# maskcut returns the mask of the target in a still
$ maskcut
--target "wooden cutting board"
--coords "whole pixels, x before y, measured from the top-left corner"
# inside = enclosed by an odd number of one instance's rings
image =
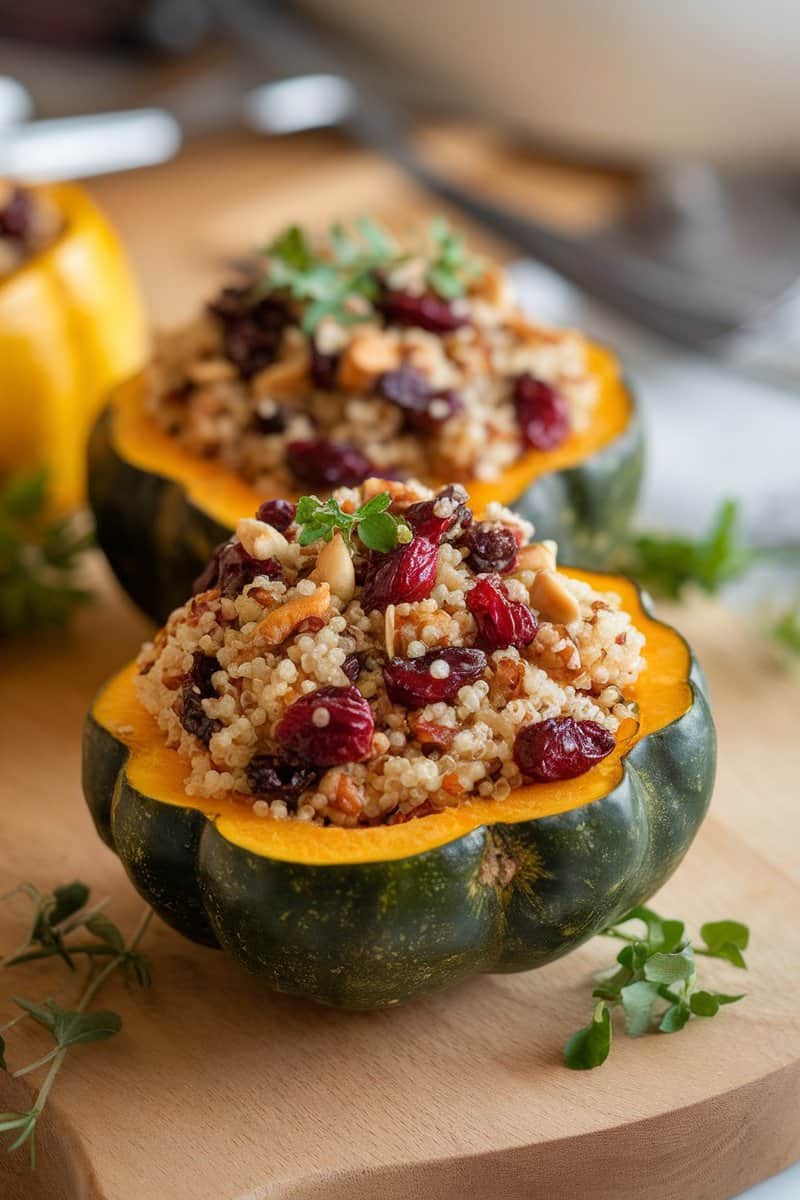
[[[796,682],[779,672],[740,622],[714,604],[697,602],[677,614],[708,672],[720,734],[720,768],[713,810],[688,858],[657,900],[658,907],[691,923],[731,916],[753,928],[747,977],[720,963],[703,964],[710,986],[749,992],[745,1002],[674,1037],[618,1038],[606,1066],[592,1073],[567,1072],[560,1057],[563,1041],[590,1016],[591,972],[611,959],[614,945],[599,939],[544,971],[479,978],[439,997],[375,1014],[344,1014],[271,994],[216,952],[194,947],[157,922],[146,938],[155,983],[144,993],[112,980],[102,1001],[123,1013],[123,1032],[109,1044],[72,1051],[54,1089],[33,1175],[24,1155],[0,1156],[0,1196],[5,1200],[448,1200],[503,1197],[507,1200],[722,1200],[800,1157],[800,873]],[[111,900],[112,915],[129,930],[142,910],[117,861],[95,836],[79,787],[80,733],[84,713],[102,679],[133,655],[148,630],[97,561],[98,603],[83,612],[71,634],[11,644],[0,658],[0,894],[27,878],[45,888],[78,876]],[[322,218],[358,208],[404,216],[422,204],[391,171],[357,154],[312,140],[266,153],[261,146],[227,148],[211,173],[191,154],[176,169],[106,182],[97,190],[129,235],[149,294],[162,318],[187,312],[228,253],[293,216]],[[0,976],[0,1025],[12,1015],[14,993],[43,998],[64,985],[63,968],[37,963]],[[10,1063],[21,1064],[41,1053],[42,1033],[26,1021],[8,1033]],[[30,1104],[31,1084],[0,1074],[0,1109]],[[0,948],[19,939],[23,911],[4,904],[0,910]]]

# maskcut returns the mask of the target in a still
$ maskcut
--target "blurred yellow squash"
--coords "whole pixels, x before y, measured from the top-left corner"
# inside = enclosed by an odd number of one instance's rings
[[[52,242],[0,281],[0,472],[41,464],[49,466],[54,507],[62,510],[77,506],[84,500],[84,455],[87,432],[108,390],[143,365],[147,345],[145,315],[127,257],[113,229],[88,195],[73,183],[39,188],[60,211],[64,228]]]

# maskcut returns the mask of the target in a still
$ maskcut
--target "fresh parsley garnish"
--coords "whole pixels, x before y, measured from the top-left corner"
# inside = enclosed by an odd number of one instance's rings
[[[49,1066],[31,1108],[25,1111],[0,1113],[0,1135],[9,1134],[9,1152],[29,1144],[32,1166],[35,1162],[35,1134],[48,1097],[69,1049],[74,1046],[107,1040],[119,1033],[123,1022],[119,1014],[110,1010],[90,1010],[91,1002],[106,980],[119,969],[142,987],[150,983],[149,964],[138,948],[153,915],[147,908],[131,938],[127,940],[117,926],[103,911],[105,901],[87,908],[91,893],[86,885],[77,881],[43,892],[26,882],[1,899],[23,896],[31,903],[32,911],[27,937],[15,951],[0,957],[0,970],[37,960],[58,957],[74,972],[77,958],[90,963],[90,973],[73,1009],[64,1007],[51,997],[39,1003],[20,996],[13,1000],[22,1013],[0,1028],[0,1070],[10,1072],[5,1058],[6,1044],[2,1035],[28,1016],[48,1031],[54,1044],[40,1057],[10,1073],[15,1079]]]
[[[686,937],[684,922],[672,919],[664,919],[650,908],[638,907],[605,931],[604,935],[626,942],[617,956],[615,965],[598,974],[592,995],[595,1001],[590,1024],[574,1033],[565,1045],[564,1055],[567,1066],[578,1071],[601,1066],[610,1052],[613,1034],[612,1013],[617,1007],[623,1010],[628,1036],[639,1037],[655,1029],[665,1033],[679,1032],[693,1017],[712,1018],[723,1006],[742,1000],[743,994],[728,994],[698,988],[696,957],[701,956],[722,959],[741,969],[747,967],[743,955],[749,940],[749,929],[741,923],[728,920],[707,923],[701,927],[702,946],[693,946]],[[630,922],[638,922],[645,929],[642,937],[629,931]]]
[[[413,533],[403,518],[392,515],[388,510],[393,500],[388,492],[382,492],[371,498],[352,513],[345,512],[334,498],[322,502],[315,496],[305,496],[298,501],[295,520],[300,529],[298,540],[300,545],[308,545],[321,539],[329,542],[336,531],[340,532],[348,547],[352,548],[352,537],[356,532],[364,547],[387,554],[399,544],[410,542]]]
[[[91,594],[77,582],[81,554],[93,543],[93,535],[87,527],[84,513],[54,519],[47,516],[48,494],[48,474],[45,468],[12,475],[0,485],[0,638],[35,629],[63,626],[77,605],[88,600]]]
[[[326,244],[317,252],[300,226],[289,227],[263,250],[266,262],[264,277],[259,286],[262,290],[283,292],[302,307],[302,329],[311,336],[324,317],[331,317],[343,326],[374,319],[374,306],[380,295],[381,278],[388,270],[413,256],[410,252],[402,250],[388,232],[370,218],[360,217],[350,229],[338,223],[331,228]],[[444,299],[453,299],[464,294],[469,283],[484,271],[482,262],[468,253],[464,239],[451,230],[444,218],[435,218],[429,229],[428,244],[419,251],[429,262],[426,274],[427,284]]]

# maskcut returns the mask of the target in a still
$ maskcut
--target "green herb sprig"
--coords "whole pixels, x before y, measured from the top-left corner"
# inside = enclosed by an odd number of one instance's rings
[[[48,472],[44,469],[12,475],[0,485],[0,637],[14,635],[24,631],[63,626],[76,606],[89,600],[91,594],[77,580],[81,554],[94,543],[83,513],[56,519],[47,519]]]
[[[0,968],[7,969],[39,959],[59,957],[74,973],[78,957],[89,963],[89,973],[73,1008],[63,1007],[51,997],[39,1003],[18,995],[13,1001],[22,1013],[0,1028],[0,1070],[8,1072],[4,1034],[27,1016],[47,1031],[54,1043],[42,1056],[10,1073],[17,1079],[48,1065],[47,1071],[30,1110],[0,1113],[0,1135],[9,1134],[8,1152],[29,1144],[32,1166],[35,1162],[35,1138],[38,1124],[59,1071],[69,1050],[76,1045],[105,1041],[119,1033],[123,1023],[120,1014],[110,1010],[90,1010],[91,1003],[102,986],[116,971],[123,971],[131,981],[146,987],[150,982],[149,966],[139,947],[154,914],[147,908],[130,939],[126,939],[116,924],[102,911],[106,902],[89,907],[90,891],[86,885],[77,881],[43,892],[26,882],[2,899],[23,895],[30,901],[33,910],[28,934],[16,950],[0,958]]]
[[[348,325],[374,319],[374,306],[379,297],[381,274],[412,257],[410,252],[402,250],[388,232],[370,218],[360,217],[349,229],[337,223],[331,229],[326,243],[316,252],[304,231],[295,225],[284,231],[262,251],[265,258],[265,273],[258,286],[261,291],[281,291],[302,306],[302,329],[311,336],[324,317],[333,317],[339,324]],[[480,276],[485,269],[482,261],[470,255],[461,236],[451,231],[446,221],[440,217],[433,220],[429,229],[427,243],[419,252],[429,260],[426,275],[427,284],[444,299],[453,299],[464,294],[470,281]]]
[[[740,1001],[744,994],[729,994],[698,988],[696,956],[722,959],[741,969],[747,967],[743,955],[749,940],[749,928],[738,922],[726,920],[704,924],[701,929],[702,945],[692,945],[685,935],[684,922],[663,918],[650,908],[638,907],[605,931],[604,935],[626,942],[613,966],[598,974],[592,995],[595,1001],[591,1023],[571,1036],[564,1048],[565,1063],[572,1069],[583,1070],[599,1067],[609,1056],[613,1038],[612,1012],[619,1007],[624,1012],[627,1036],[639,1037],[654,1029],[664,1033],[679,1032],[693,1017],[708,1018],[716,1016],[721,1007]],[[632,921],[644,926],[644,937],[631,933],[628,927]]]
[[[336,531],[340,532],[348,547],[352,549],[352,537],[357,534],[364,547],[387,554],[399,544],[407,544],[412,538],[412,531],[403,518],[394,516],[388,510],[393,500],[388,492],[383,492],[371,498],[352,513],[345,512],[333,497],[323,502],[315,496],[305,496],[298,501],[295,520],[300,528],[298,543],[305,546],[319,540],[330,541]]]

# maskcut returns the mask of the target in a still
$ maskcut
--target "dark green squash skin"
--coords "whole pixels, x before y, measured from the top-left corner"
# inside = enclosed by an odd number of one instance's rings
[[[658,889],[682,860],[707,811],[715,773],[715,733],[700,671],[692,665],[693,705],[681,718],[637,743],[625,760],[622,781],[604,797],[572,811],[519,823],[483,826],[448,844],[399,860],[360,864],[308,865],[265,858],[229,843],[201,812],[165,804],[132,789],[125,772],[127,749],[89,715],[84,741],[84,791],[100,836],[118,853],[135,887],[167,923],[194,940],[223,946],[238,962],[277,990],[345,1008],[366,1009],[407,1001],[442,989],[476,973],[521,971],[547,964],[581,944]]]
[[[141,470],[122,458],[113,443],[113,411],[109,406],[98,418],[89,441],[88,495],[96,523],[98,541],[122,587],[145,613],[161,624],[175,607],[182,605],[216,545],[230,536],[231,531],[194,506],[181,483]],[[558,540],[560,560],[582,567],[601,569],[608,562],[609,552],[626,529],[635,505],[642,477],[644,444],[641,422],[634,406],[626,431],[594,456],[574,467],[543,476],[514,502],[516,509],[535,524],[537,537]]]

